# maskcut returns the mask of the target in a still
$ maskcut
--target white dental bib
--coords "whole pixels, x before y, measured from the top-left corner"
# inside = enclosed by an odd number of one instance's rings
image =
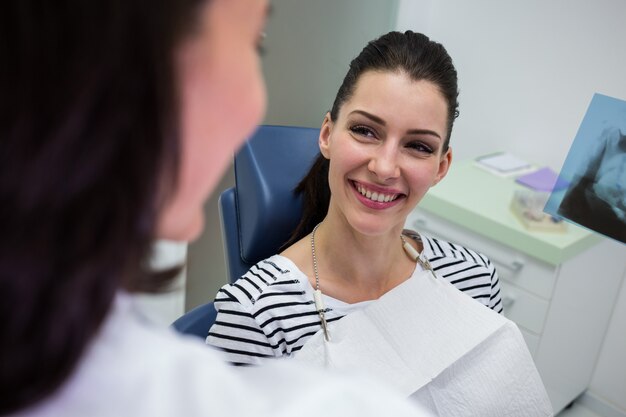
[[[325,342],[323,332],[318,331],[295,356],[297,360],[332,369],[354,372],[362,372],[387,383],[439,416],[524,417],[551,416],[553,412],[547,394],[520,332],[514,323],[477,302],[461,292],[444,280],[435,279],[430,271],[419,270],[409,279],[360,311],[352,313],[338,321],[329,324],[331,342]]]

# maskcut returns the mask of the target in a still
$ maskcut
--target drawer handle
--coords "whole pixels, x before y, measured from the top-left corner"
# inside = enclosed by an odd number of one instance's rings
[[[514,272],[518,272],[523,269],[524,265],[525,265],[523,261],[515,260],[516,261],[507,262],[503,262],[494,258],[490,256],[489,258],[491,259],[493,263],[495,263],[500,266],[504,267]]]
[[[523,269],[524,265],[525,265],[523,261],[516,260],[508,262],[503,262],[500,260],[495,259],[491,256],[487,255],[491,261],[514,272],[518,272]],[[425,229],[429,230],[428,227],[428,223],[425,219],[421,218],[417,218],[414,222],[415,227],[419,229]],[[442,239],[451,240],[443,236],[442,236]]]

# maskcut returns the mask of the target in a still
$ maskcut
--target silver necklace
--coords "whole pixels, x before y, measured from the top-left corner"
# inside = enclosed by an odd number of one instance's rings
[[[316,285],[314,293],[314,299],[317,312],[320,318],[322,329],[324,333],[325,340],[328,342],[330,341],[330,336],[328,330],[327,322],[325,318],[325,307],[323,302],[322,295],[319,284],[319,277],[317,265],[317,261],[315,249],[315,233],[321,223],[318,223],[314,228],[311,235],[311,248],[313,265],[315,281]]]
[[[325,316],[326,309],[323,302],[321,289],[320,288],[316,254],[315,247],[315,234],[321,223],[318,223],[314,228],[311,234],[311,249],[315,282],[314,299],[316,310],[320,318],[321,324],[325,339],[328,343],[330,340],[330,335],[328,329],[328,325]],[[422,258],[415,248],[408,243],[402,234],[400,236],[403,248],[406,253],[414,262],[418,262],[425,270],[433,271],[431,266],[428,260]]]

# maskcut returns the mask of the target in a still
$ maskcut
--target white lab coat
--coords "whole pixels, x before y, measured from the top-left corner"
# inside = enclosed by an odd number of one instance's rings
[[[109,316],[74,373],[61,389],[43,402],[16,414],[20,416],[116,416],[150,417],[167,416],[304,416],[426,416],[396,394],[381,386],[359,380],[333,376],[322,371],[303,368],[295,363],[278,363],[273,366],[252,369],[234,368],[223,363],[219,353],[210,349],[199,339],[181,336],[169,329],[156,328],[142,319],[133,306],[133,298],[126,294],[119,294]]]

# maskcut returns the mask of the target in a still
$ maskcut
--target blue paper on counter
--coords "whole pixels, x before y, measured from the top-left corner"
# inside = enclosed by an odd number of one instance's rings
[[[547,191],[547,192],[563,190],[569,186],[569,182],[566,181],[558,176],[558,174],[548,167],[545,167],[531,173],[521,176],[516,179],[517,182],[534,190],[541,191]]]
[[[564,163],[559,178],[570,183],[569,187],[561,191],[553,190],[544,211],[553,215],[562,217],[572,222],[626,244],[626,101],[595,93]]]

